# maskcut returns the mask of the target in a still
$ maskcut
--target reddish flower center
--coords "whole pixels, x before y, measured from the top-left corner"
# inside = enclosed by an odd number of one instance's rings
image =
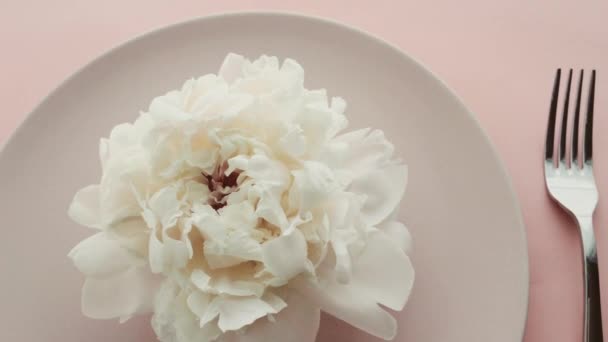
[[[203,183],[206,184],[210,192],[209,201],[209,205],[216,210],[218,210],[226,205],[226,196],[235,191],[238,186],[238,178],[241,172],[240,170],[235,170],[227,176],[225,172],[229,166],[224,162],[211,174],[203,172],[202,175],[204,176]]]

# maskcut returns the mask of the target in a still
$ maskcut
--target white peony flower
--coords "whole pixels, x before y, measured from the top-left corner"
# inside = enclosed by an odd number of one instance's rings
[[[366,129],[346,133],[345,101],[337,97],[328,102],[325,90],[308,90],[303,87],[304,71],[296,61],[288,59],[281,65],[276,57],[263,56],[254,62],[230,53],[218,73],[187,81],[182,88],[156,98],[134,123],[119,124],[100,144],[102,176],[99,184],[87,186],[76,194],[68,212],[73,221],[97,230],[96,234],[77,245],[69,255],[78,269],[87,277],[82,292],[82,313],[96,319],[119,318],[122,322],[135,315],[153,311],[152,326],[162,342],[248,342],[281,341],[314,342],[321,310],[377,337],[389,340],[396,336],[397,322],[384,308],[402,310],[413,285],[414,273],[407,254],[411,239],[404,225],[393,220],[406,186],[407,167],[393,158],[393,148],[381,131]]]

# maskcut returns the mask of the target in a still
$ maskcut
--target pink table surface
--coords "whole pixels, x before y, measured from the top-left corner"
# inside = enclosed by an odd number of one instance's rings
[[[148,30],[198,16],[236,10],[281,10],[328,17],[365,30],[398,46],[424,64],[450,85],[478,117],[497,148],[508,169],[519,196],[528,232],[530,264],[530,302],[525,342],[569,342],[581,340],[582,328],[579,317],[582,311],[578,235],[571,221],[550,201],[545,192],[542,174],[541,153],[551,83],[557,67],[598,68],[598,83],[596,105],[596,167],[601,199],[595,219],[600,261],[608,266],[608,210],[605,199],[608,194],[608,135],[601,133],[608,129],[608,90],[605,86],[608,73],[608,3],[604,1],[537,1],[521,0],[499,1],[475,0],[414,2],[410,1],[302,1],[285,0],[173,1],[151,0],[125,1],[113,0],[99,1],[67,0],[45,1],[22,0],[18,1],[0,0],[0,19],[0,143],[4,142],[30,110],[49,92],[76,69],[116,44]],[[604,321],[608,322],[608,286],[604,285]],[[601,265],[601,282],[608,284],[608,267]]]

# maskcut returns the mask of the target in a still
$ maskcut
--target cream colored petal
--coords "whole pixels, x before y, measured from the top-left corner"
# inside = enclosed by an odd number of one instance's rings
[[[393,240],[383,232],[379,231],[374,231],[368,238],[365,249],[361,255],[354,260],[353,275],[351,282],[352,286],[357,288],[368,297],[389,308],[395,310],[402,310],[408,299],[413,286],[415,274],[411,263],[408,257],[403,251],[398,241]]]
[[[129,123],[122,123],[114,126],[110,133],[110,135],[108,139],[111,144],[117,147],[125,147],[131,145],[136,141],[134,141],[135,135],[135,129],[133,124]]]
[[[205,313],[201,318],[201,324],[205,324],[219,317],[218,326],[223,332],[234,331],[242,328],[269,314],[274,314],[278,313],[277,309],[262,299],[255,297],[243,297],[221,296],[216,296],[206,307]]]
[[[93,228],[102,228],[102,223],[100,209],[100,198],[99,185],[90,185],[78,191],[72,201],[68,210],[68,214],[72,220],[82,225]]]
[[[164,271],[166,266],[166,261],[164,257],[164,253],[163,246],[162,242],[160,241],[155,233],[151,233],[149,238],[148,257],[150,266],[152,273],[158,274]]]
[[[379,230],[383,231],[391,240],[398,244],[403,251],[407,254],[411,253],[412,245],[412,238],[410,233],[406,226],[400,222],[396,221],[390,221],[383,223],[379,226]]]
[[[133,267],[125,271],[105,278],[87,278],[82,289],[82,311],[85,316],[96,319],[106,319],[126,317],[139,313],[149,312],[152,308],[153,304],[154,296],[159,287],[159,281],[155,278],[144,268]]]
[[[189,295],[187,299],[187,303],[189,308],[197,317],[202,318],[212,315],[209,313],[211,301],[212,301],[213,297],[209,295],[199,291],[194,291]],[[215,318],[215,316],[200,321],[200,327],[204,326]]]
[[[186,192],[184,196],[184,200],[189,204],[197,203],[201,204],[205,203],[206,205],[210,192],[208,186],[196,181],[186,181],[185,186]]]
[[[228,295],[238,297],[251,297],[249,296],[261,297],[265,291],[263,283],[252,281],[233,280],[226,278],[214,278],[212,285],[213,291],[221,295]]]
[[[206,324],[202,326],[197,316],[192,309],[203,312],[209,301],[202,297],[191,297],[184,292],[179,285],[170,280],[166,280],[156,296],[154,312],[152,319],[152,326],[160,341],[165,342],[214,341],[221,333],[216,324]]]
[[[361,214],[366,224],[370,226],[374,226],[380,223],[392,213],[399,204],[404,194],[407,182],[407,167],[404,165],[392,165],[382,169],[374,170],[354,180],[351,184],[348,190],[352,192],[366,196],[366,200],[361,211]]]
[[[348,246],[343,239],[335,239],[332,243],[333,250],[335,255],[335,269],[336,279],[339,283],[344,284],[348,284],[351,279],[352,269],[352,265],[351,256],[348,250]]]
[[[333,172],[323,163],[312,161],[307,161],[303,163],[303,168],[292,171],[295,186],[299,195],[300,212],[304,212],[310,210],[322,204],[332,192],[337,189],[337,184]]]
[[[193,284],[200,290],[204,292],[208,291],[209,287],[209,284],[211,279],[209,275],[203,271],[199,269],[195,269],[191,274],[190,278]]]
[[[244,334],[232,333],[226,334],[224,342],[273,342],[286,341],[285,339],[289,336],[289,342],[314,342],[319,328],[320,318],[320,309],[311,304],[309,300],[296,292],[292,292],[288,293],[286,299],[287,307],[280,311],[273,320],[262,318],[247,327]]]
[[[181,202],[178,198],[178,188],[175,186],[169,186],[159,190],[150,198],[149,203],[150,210],[154,213],[164,229],[175,226],[179,217],[183,215],[181,208]]]
[[[165,231],[163,235],[163,257],[169,268],[173,270],[178,270],[184,268],[190,260],[190,256],[189,241],[178,240],[168,236]]]
[[[144,257],[147,256],[148,244],[150,230],[142,217],[131,217],[118,222],[107,227],[105,231],[109,237],[118,241],[120,245],[129,251],[140,257]]]
[[[281,205],[281,198],[275,192],[269,191],[263,191],[261,195],[255,212],[256,216],[267,221],[273,225],[279,227],[283,231],[287,229],[289,223],[286,216],[284,211]]]
[[[390,314],[377,305],[373,299],[369,298],[366,294],[352,286],[346,285],[341,285],[334,283],[322,288],[317,285],[310,283],[301,282],[297,285],[297,289],[307,300],[312,305],[318,306],[321,310],[335,317],[344,321],[357,328],[377,337],[387,340],[391,340],[396,336],[397,328],[397,322]]]
[[[303,156],[306,151],[306,138],[303,133],[303,130],[298,126],[293,126],[288,128],[286,134],[281,137],[279,142],[282,149],[289,155],[295,158]]]
[[[138,195],[145,195],[145,192],[151,181],[146,169],[145,158],[140,152],[126,153],[117,156],[112,156],[105,167],[100,186],[100,210],[103,223],[108,225],[127,218],[140,215],[142,208],[137,198]]]
[[[245,170],[246,174],[258,182],[261,182],[266,185],[270,185],[281,188],[286,188],[289,183],[289,171],[285,165],[278,161],[270,159],[266,156],[258,154],[250,158],[250,159]]]
[[[204,241],[204,251],[207,262],[212,269],[223,268],[233,266],[248,260],[262,261],[262,251],[259,243],[246,232],[235,230],[225,235],[220,239],[208,240]]]
[[[321,156],[321,160],[325,162],[333,169],[341,171],[349,171],[344,175],[350,175],[351,177],[346,179],[347,184],[353,179],[372,170],[385,167],[389,164],[394,152],[394,146],[385,138],[384,133],[380,130],[372,130],[367,128],[346,133],[336,137],[324,146],[324,150]]]
[[[158,121],[171,121],[188,120],[192,118],[191,114],[185,111],[183,105],[179,100],[170,98],[171,93],[164,96],[157,97],[153,99],[149,107],[149,113],[151,117]]]
[[[255,207],[249,202],[245,201],[240,203],[226,206],[220,209],[219,212],[221,219],[225,227],[231,229],[235,229],[248,231],[256,227],[258,223],[257,218],[254,213]]]
[[[197,228],[205,240],[218,240],[223,238],[225,234],[223,222],[216,211],[210,206],[206,204],[202,205],[194,205],[192,209],[193,213],[191,219],[193,226]]]
[[[242,69],[245,62],[245,58],[237,54],[231,53],[227,55],[222,64],[219,71],[218,76],[222,77],[227,82],[231,83],[238,79],[238,78],[242,77]]]
[[[68,256],[71,258],[78,270],[88,277],[104,277],[124,271],[134,266],[140,266],[146,261],[131,253],[120,245],[119,242],[108,237],[106,233],[102,232],[94,235],[82,241],[69,252]]]
[[[402,310],[411,292],[414,279],[414,272],[409,259],[396,243],[391,240],[381,231],[373,231],[370,236],[365,249],[361,255],[353,261],[352,278],[348,284],[341,284],[328,277],[329,282],[320,285],[311,281],[298,279],[294,287],[324,311],[350,324],[375,336],[388,340],[392,339],[396,335],[397,327],[395,319],[377,304],[381,304],[394,310]]]
[[[102,170],[104,170],[108,159],[110,158],[110,144],[109,140],[105,138],[101,138],[100,140],[98,149],[100,162]]]
[[[295,229],[291,234],[278,237],[265,243],[262,248],[264,264],[271,273],[282,279],[288,280],[303,272],[305,272],[312,267],[307,257],[307,246],[305,238],[299,230]]]

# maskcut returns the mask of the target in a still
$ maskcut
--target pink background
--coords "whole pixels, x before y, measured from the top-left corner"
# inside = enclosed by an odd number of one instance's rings
[[[601,197],[595,220],[600,261],[608,265],[608,214],[603,195],[608,194],[608,135],[601,133],[608,128],[608,97],[604,70],[608,71],[608,3],[600,1],[530,1],[526,0],[496,1],[475,0],[414,2],[410,1],[291,1],[287,0],[263,1],[232,0],[228,1],[128,1],[109,0],[101,2],[68,0],[42,1],[25,0],[17,1],[0,0],[0,91],[3,106],[0,112],[0,145],[6,139],[30,110],[66,77],[96,56],[123,41],[153,28],[208,14],[241,10],[282,10],[328,17],[365,30],[398,46],[424,64],[446,82],[477,115],[504,160],[520,198],[528,232],[531,276],[529,316],[525,341],[573,342],[581,340],[582,285],[580,281],[579,246],[576,230],[571,221],[548,198],[544,189],[541,160],[550,89],[556,67],[595,68],[599,70],[596,104],[596,175]],[[608,323],[608,292],[604,292],[604,319]],[[608,266],[601,266],[603,284],[608,284]]]

